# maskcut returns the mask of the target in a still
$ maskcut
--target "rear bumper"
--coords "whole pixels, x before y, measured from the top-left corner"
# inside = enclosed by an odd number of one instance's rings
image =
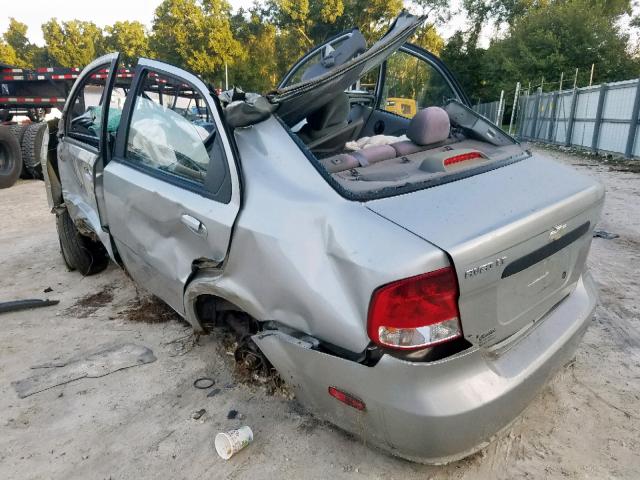
[[[497,354],[475,348],[453,357],[433,363],[411,363],[386,355],[373,368],[308,349],[307,345],[281,333],[265,332],[253,338],[283,377],[293,386],[300,401],[317,414],[343,429],[359,435],[367,442],[410,460],[429,463],[444,463],[464,457],[484,447],[498,431],[508,426],[531,401],[551,376],[571,359],[593,315],[597,298],[593,280],[585,273],[574,291],[525,335]],[[366,402],[366,410],[361,412],[342,404],[326,393],[329,386],[335,386]]]

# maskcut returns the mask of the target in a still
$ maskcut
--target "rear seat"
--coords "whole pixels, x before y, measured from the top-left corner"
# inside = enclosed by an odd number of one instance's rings
[[[421,110],[412,118],[406,133],[409,140],[403,141],[388,145],[380,145],[362,149],[354,152],[341,154],[321,160],[322,164],[329,172],[333,173],[364,166],[374,163],[408,155],[432,148],[436,145],[447,140],[450,132],[450,123],[448,114],[441,107],[429,107]]]

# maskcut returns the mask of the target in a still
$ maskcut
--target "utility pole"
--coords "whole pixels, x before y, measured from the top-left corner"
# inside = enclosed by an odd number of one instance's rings
[[[521,85],[520,82],[517,82],[515,90],[514,99],[511,115],[508,133],[511,135],[512,134],[512,130],[514,126],[514,122],[516,117],[516,112],[518,105],[519,96],[520,90]]]
[[[226,59],[225,62],[225,90],[227,90],[229,89],[228,82],[228,69]]]
[[[577,84],[578,70],[580,69],[576,68],[575,72],[573,88],[575,90],[577,86]]]
[[[589,86],[592,86],[593,79],[594,73],[595,63],[593,63],[591,69],[589,84]]]

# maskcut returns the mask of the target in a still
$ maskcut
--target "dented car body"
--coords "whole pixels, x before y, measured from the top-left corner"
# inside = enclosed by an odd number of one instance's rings
[[[301,402],[318,415],[392,453],[415,461],[441,463],[474,453],[519,415],[555,371],[570,360],[594,312],[597,292],[584,266],[605,193],[599,184],[563,165],[532,155],[499,128],[470,110],[463,91],[443,64],[429,53],[405,43],[424,19],[403,13],[381,40],[367,50],[357,29],[334,37],[298,62],[276,90],[265,96],[213,95],[199,78],[172,66],[140,58],[132,79],[118,76],[118,54],[102,57],[84,69],[72,91],[63,114],[57,164],[44,165],[51,206],[59,216],[68,214],[81,239],[97,243],[141,285],[162,299],[202,333],[226,311],[240,312],[252,321],[251,340],[293,388]],[[393,68],[404,68],[407,59],[429,74],[415,79],[422,87],[416,115],[411,119],[383,109],[385,98],[401,98],[401,87],[392,87]],[[73,268],[73,253],[61,234],[62,253]],[[98,88],[96,108],[87,108],[89,90]],[[369,138],[381,143],[362,146]]]

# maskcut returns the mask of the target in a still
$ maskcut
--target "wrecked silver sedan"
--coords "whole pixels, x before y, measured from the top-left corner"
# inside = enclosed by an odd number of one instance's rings
[[[392,453],[414,461],[441,463],[476,452],[521,412],[556,370],[570,360],[593,314],[597,292],[584,266],[604,196],[603,188],[593,180],[546,158],[534,157],[505,132],[470,109],[468,99],[444,64],[429,53],[406,42],[424,19],[402,13],[384,37],[368,49],[358,29],[338,35],[300,59],[275,90],[264,96],[227,92],[218,97],[196,76],[158,61],[140,59],[133,73],[121,73],[118,54],[98,58],[82,72],[71,92],[61,120],[57,162],[45,164],[50,203],[56,215],[62,254],[68,266],[85,274],[99,272],[111,258],[138,283],[165,301],[200,333],[227,322],[292,385],[300,401],[318,415]]]

